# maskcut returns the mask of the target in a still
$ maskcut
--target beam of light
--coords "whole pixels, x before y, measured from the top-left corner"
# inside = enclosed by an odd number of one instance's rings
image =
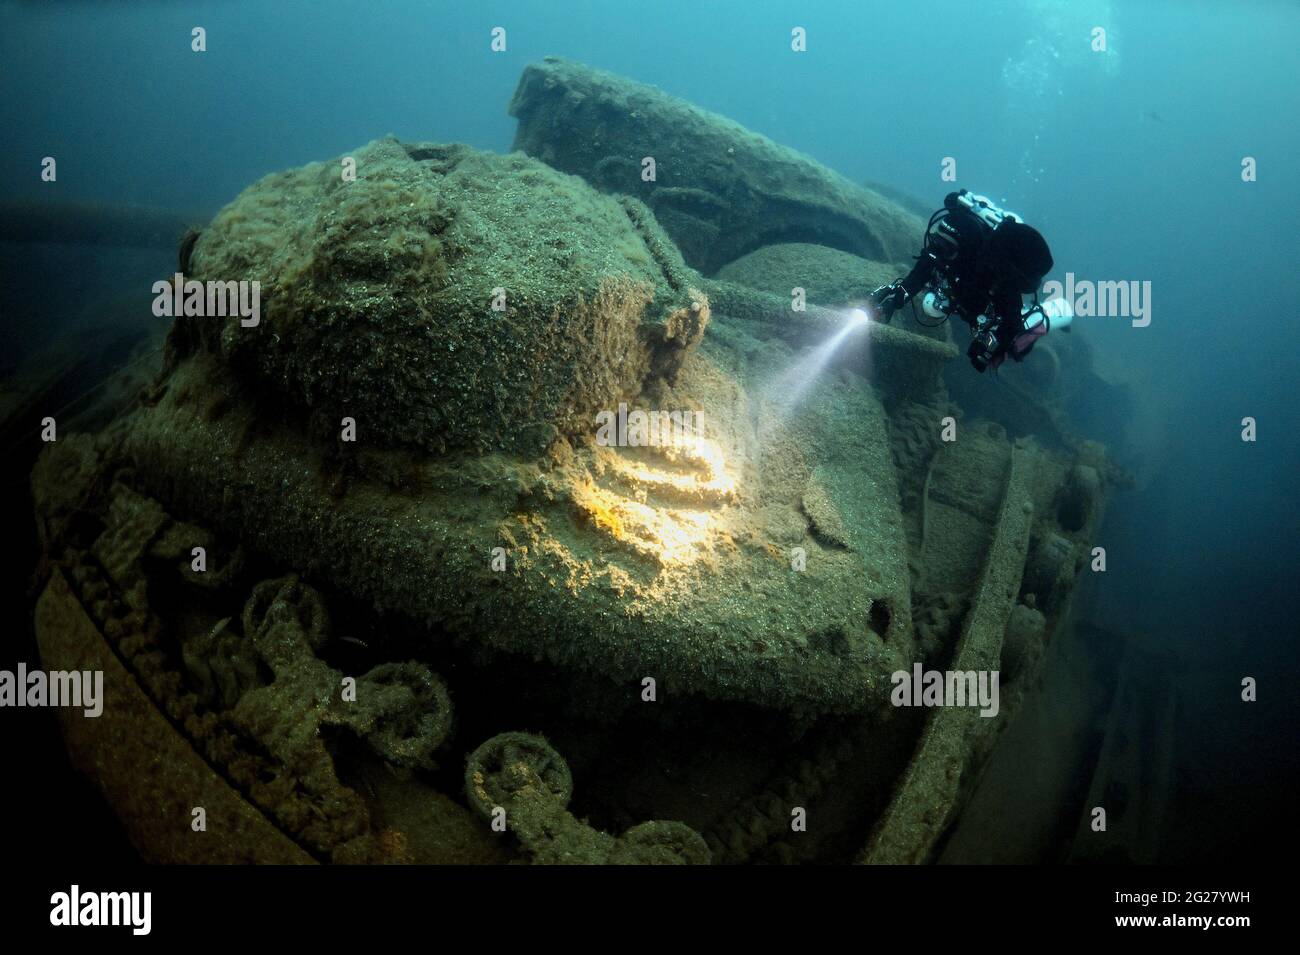
[[[646,556],[652,557],[663,567],[692,563],[704,553],[718,524],[717,516],[707,511],[677,507],[656,507],[598,486],[589,480],[575,488],[574,499],[579,508],[593,525],[617,541]]]
[[[661,459],[656,462],[640,457],[629,459],[608,451],[603,474],[626,486],[621,490],[598,485],[590,477],[573,488],[573,499],[579,511],[593,527],[631,550],[656,560],[664,570],[691,564],[713,548],[722,520],[716,506],[734,499],[738,490],[719,443],[700,435],[676,434],[668,445],[646,448],[646,452]],[[811,386],[851,334],[865,332],[871,316],[859,307],[842,312],[843,325],[821,344],[807,350],[764,390],[765,398],[776,411],[777,421],[785,419],[806,395]],[[670,503],[651,503],[667,494]]]
[[[698,435],[675,433],[670,443],[657,449],[668,464],[688,469],[685,473],[677,473],[659,467],[613,463],[611,467],[636,483],[652,490],[670,489],[704,499],[727,499],[735,496],[736,488],[735,479],[728,473],[722,447],[715,441]]]
[[[850,335],[856,332],[864,332],[870,321],[868,313],[863,308],[853,308],[843,312],[845,320],[843,326],[823,343],[808,350],[764,390],[764,394],[775,410],[778,420],[783,420],[798,407],[812,386]]]
[[[719,508],[737,497],[736,480],[728,471],[725,455],[717,442],[694,433],[675,431],[668,443],[643,447],[631,454],[621,449],[597,447],[598,472],[606,485],[597,484],[591,475],[576,485],[572,496],[579,511],[593,527],[635,552],[655,559],[665,570],[690,564],[713,549],[723,521]]]

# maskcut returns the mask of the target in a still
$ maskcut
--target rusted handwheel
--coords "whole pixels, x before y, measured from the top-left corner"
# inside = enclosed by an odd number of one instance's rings
[[[397,766],[426,769],[434,768],[433,754],[449,735],[453,712],[450,696],[444,682],[425,666],[415,662],[383,664],[372,669],[362,679],[368,686],[367,695],[372,693],[376,696],[370,707],[374,720],[365,739],[382,758]]]
[[[246,636],[256,641],[270,627],[278,623],[292,623],[300,628],[310,649],[316,651],[328,640],[330,629],[329,613],[319,592],[302,582],[295,573],[284,577],[263,581],[255,586],[243,612],[242,622]]]
[[[556,800],[561,808],[567,806],[572,794],[572,779],[566,761],[542,736],[519,732],[507,732],[493,737],[482,744],[468,757],[466,771],[466,796],[471,807],[486,819],[491,817],[496,806],[508,808],[520,796],[526,793]]]
[[[638,865],[707,865],[711,863],[711,853],[703,838],[694,830],[683,823],[674,821],[649,821],[630,828],[618,841],[609,859],[611,864]]]

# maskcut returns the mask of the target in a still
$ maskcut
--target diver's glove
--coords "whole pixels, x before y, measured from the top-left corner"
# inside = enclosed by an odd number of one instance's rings
[[[907,291],[899,280],[888,285],[882,286],[871,293],[871,298],[879,311],[884,322],[888,323],[894,311],[902,307],[909,297]]]

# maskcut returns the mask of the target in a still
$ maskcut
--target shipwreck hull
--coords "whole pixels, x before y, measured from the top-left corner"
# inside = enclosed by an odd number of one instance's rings
[[[508,110],[520,122],[513,146],[563,171],[579,175],[601,190],[635,196],[646,202],[691,265],[706,275],[758,248],[779,243],[808,242],[896,266],[910,258],[923,224],[911,213],[795,151],[653,87],[557,57],[526,67]],[[646,157],[655,160],[655,179],[643,179]]]
[[[136,414],[120,446],[144,490],[287,566],[306,568],[312,577],[369,601],[378,612],[398,612],[495,651],[545,658],[564,668],[618,681],[632,692],[649,676],[668,693],[688,692],[807,712],[879,708],[884,701],[885,676],[907,658],[887,645],[907,646],[911,597],[896,569],[906,564],[900,517],[889,518],[897,489],[857,477],[858,520],[835,518],[853,528],[851,539],[818,543],[804,517],[792,510],[798,542],[814,553],[812,571],[801,576],[790,567],[786,541],[734,544],[744,525],[722,503],[705,511],[721,552],[679,567],[665,566],[598,522],[617,505],[614,494],[591,500],[596,463],[545,470],[529,459],[417,466],[397,453],[371,452],[363,469],[343,470],[290,418],[277,426],[232,395],[238,384],[196,358],[175,372],[157,404]],[[864,454],[888,455],[883,414],[877,407],[876,430],[860,443]],[[876,600],[890,607],[880,634],[871,629]],[[748,594],[781,594],[780,607],[755,602]],[[502,546],[507,569],[494,571],[492,550]],[[875,471],[893,478],[887,457],[877,457]],[[407,487],[396,489],[384,478],[396,472]],[[850,473],[845,463],[822,475]]]
[[[143,399],[95,436],[64,435],[41,455],[32,482],[46,558],[36,625],[45,665],[104,668],[115,717],[100,724],[70,716],[64,733],[77,765],[101,786],[146,858],[162,861],[674,863],[930,862],[1026,687],[1074,586],[1113,479],[1102,448],[1075,439],[1054,415],[1050,447],[1019,439],[954,403],[945,385],[955,347],[902,326],[856,325],[843,307],[871,282],[905,265],[923,225],[912,213],[787,149],[652,89],[578,65],[550,59],[526,70],[512,104],[524,155],[492,156],[462,146],[381,140],[354,151],[355,182],[324,161],[254,183],[183,250],[196,281],[259,281],[265,301],[259,324],[182,315]],[[1000,715],[891,706],[892,676],[916,666],[1003,673]],[[699,431],[651,442],[601,431],[599,421],[669,411],[698,415]],[[190,838],[187,813],[201,802],[210,809],[210,844]],[[794,308],[786,285],[812,264],[807,307]],[[656,142],[657,179],[640,179],[640,141]],[[790,828],[799,811],[817,822],[807,832]],[[490,827],[498,808],[511,820],[506,834]]]

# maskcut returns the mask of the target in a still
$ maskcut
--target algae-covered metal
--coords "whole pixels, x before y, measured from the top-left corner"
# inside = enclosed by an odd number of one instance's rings
[[[32,482],[49,568],[37,621],[48,665],[79,656],[110,659],[122,711],[165,751],[190,752],[170,775],[114,732],[69,731],[68,746],[110,797],[149,858],[186,858],[168,828],[199,788],[220,808],[229,845],[213,857],[262,861],[609,862],[851,861],[881,861],[928,860],[1024,687],[1065,605],[1109,488],[1104,451],[1081,441],[1021,442],[953,402],[941,373],[956,349],[930,331],[853,324],[854,268],[892,268],[919,235],[913,215],[802,156],[663,94],[572,64],[552,61],[527,69],[513,104],[527,156],[384,138],[338,160],[273,174],[245,189],[185,250],[193,281],[259,283],[264,305],[256,324],[193,313],[176,319],[156,378],[141,400],[99,433],[61,439],[41,457]],[[899,708],[890,698],[894,675],[917,666],[1004,670],[1000,717]],[[657,188],[626,185],[629,121],[664,131]],[[114,753],[157,786],[164,819],[145,819],[117,770],[100,769]],[[766,263],[796,272],[810,261],[824,271],[801,309],[768,277]],[[790,825],[815,811],[815,830]]]

